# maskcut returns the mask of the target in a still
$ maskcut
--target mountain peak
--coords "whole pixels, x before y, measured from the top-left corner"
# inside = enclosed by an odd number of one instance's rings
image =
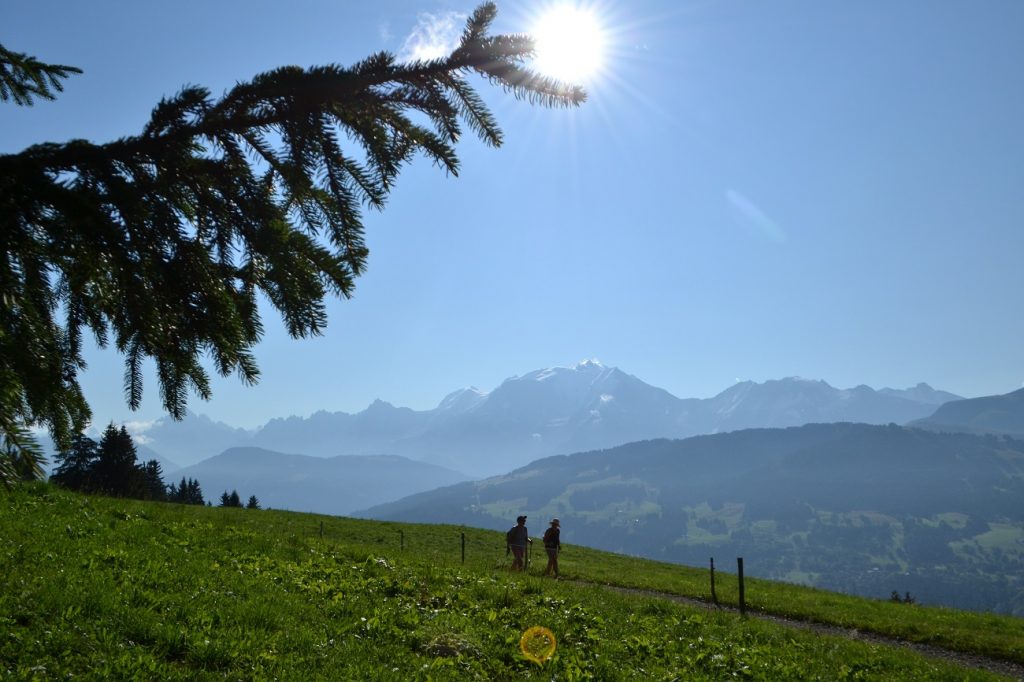
[[[589,359],[585,359],[577,363],[572,369],[579,371],[582,371],[596,369],[605,369],[605,367],[597,358],[593,358]]]
[[[811,385],[830,386],[826,381],[822,380],[811,379],[799,376],[789,376],[778,380],[779,383]],[[764,383],[771,383],[771,380],[770,380]]]
[[[439,404],[437,409],[444,410],[464,410],[470,408],[486,398],[488,393],[481,390],[474,386],[471,386],[454,391],[445,396]]]

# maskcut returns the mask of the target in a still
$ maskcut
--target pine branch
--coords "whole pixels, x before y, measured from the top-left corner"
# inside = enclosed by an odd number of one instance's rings
[[[13,100],[16,105],[31,106],[34,102],[34,97],[50,100],[56,99],[56,93],[63,91],[63,80],[74,74],[81,74],[81,70],[75,67],[64,65],[46,64],[27,54],[13,52],[0,45],[0,101]]]
[[[16,437],[16,425],[44,423],[62,446],[91,416],[76,379],[80,368],[80,327],[90,328],[102,346],[112,331],[115,347],[125,355],[124,392],[129,406],[137,409],[142,399],[141,362],[155,359],[162,405],[177,419],[184,415],[189,390],[209,398],[209,378],[199,359],[208,355],[219,375],[235,372],[248,384],[259,378],[252,352],[263,331],[256,300],[258,291],[278,310],[291,336],[319,335],[327,324],[326,296],[350,297],[368,258],[361,212],[367,206],[381,210],[400,171],[420,153],[453,176],[460,171],[455,147],[465,125],[487,144],[501,146],[499,125],[465,78],[475,72],[519,98],[546,106],[577,106],[586,99],[583,90],[534,74],[525,65],[535,49],[528,36],[486,36],[497,9],[485,2],[469,18],[459,47],[446,58],[402,65],[384,51],[352,66],[284,67],[258,75],[216,99],[204,87],[190,86],[157,104],[142,134],[99,145],[78,139],[64,144],[44,143],[0,158],[0,361],[0,376],[11,379],[0,393],[0,435]],[[34,97],[51,97],[74,68],[47,64],[0,49],[0,97],[28,105]],[[343,139],[356,148],[355,154],[342,148]]]

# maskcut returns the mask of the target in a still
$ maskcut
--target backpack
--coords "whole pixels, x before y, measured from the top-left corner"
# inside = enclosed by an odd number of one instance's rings
[[[516,531],[516,526],[514,526],[508,530],[506,534],[506,545],[511,545],[513,540],[515,529]]]
[[[554,528],[548,528],[545,532],[543,538],[543,542],[545,546],[555,546],[555,532]]]

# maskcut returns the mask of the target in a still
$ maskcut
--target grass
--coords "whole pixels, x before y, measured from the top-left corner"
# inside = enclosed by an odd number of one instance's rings
[[[0,675],[15,679],[247,679],[502,680],[506,679],[717,680],[733,677],[768,680],[859,679],[984,680],[998,677],[947,665],[904,650],[815,635],[731,614],[539,577],[540,561],[526,574],[509,574],[500,532],[388,523],[272,511],[192,507],[81,496],[39,484],[0,494]],[[747,598],[755,607],[846,624],[871,621],[875,630],[917,633],[919,641],[946,642],[1020,661],[1021,620],[875,602],[761,581],[748,581]],[[562,556],[564,577],[701,596],[707,592],[705,572],[569,546]],[[522,632],[534,624],[549,628],[558,639],[557,651],[542,667],[527,660],[517,648]],[[719,598],[734,599],[727,576],[721,576]],[[464,531],[467,561],[460,560]]]
[[[1024,663],[1024,619],[995,614],[972,612],[940,607],[908,605],[868,599],[791,584],[749,578],[745,578],[745,601],[749,609],[790,618],[873,632],[909,641]],[[709,571],[603,553],[585,548],[573,548],[572,552],[579,555],[580,577],[607,584],[666,592],[711,601]],[[716,594],[720,604],[738,606],[738,583],[736,575],[716,570]]]

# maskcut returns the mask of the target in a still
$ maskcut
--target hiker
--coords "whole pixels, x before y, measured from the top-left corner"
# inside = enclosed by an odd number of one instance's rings
[[[561,547],[560,542],[560,522],[558,518],[553,518],[550,522],[550,527],[544,532],[543,541],[548,558],[548,563],[543,575],[549,575],[553,573],[554,577],[558,578],[559,574],[558,563],[558,556]]]
[[[525,523],[528,516],[522,515],[517,517],[516,521],[516,525],[509,530],[506,535],[507,547],[511,549],[513,556],[513,560],[511,568],[514,571],[520,571],[524,570],[524,557],[526,548],[528,543],[532,542],[528,535],[528,531]]]

